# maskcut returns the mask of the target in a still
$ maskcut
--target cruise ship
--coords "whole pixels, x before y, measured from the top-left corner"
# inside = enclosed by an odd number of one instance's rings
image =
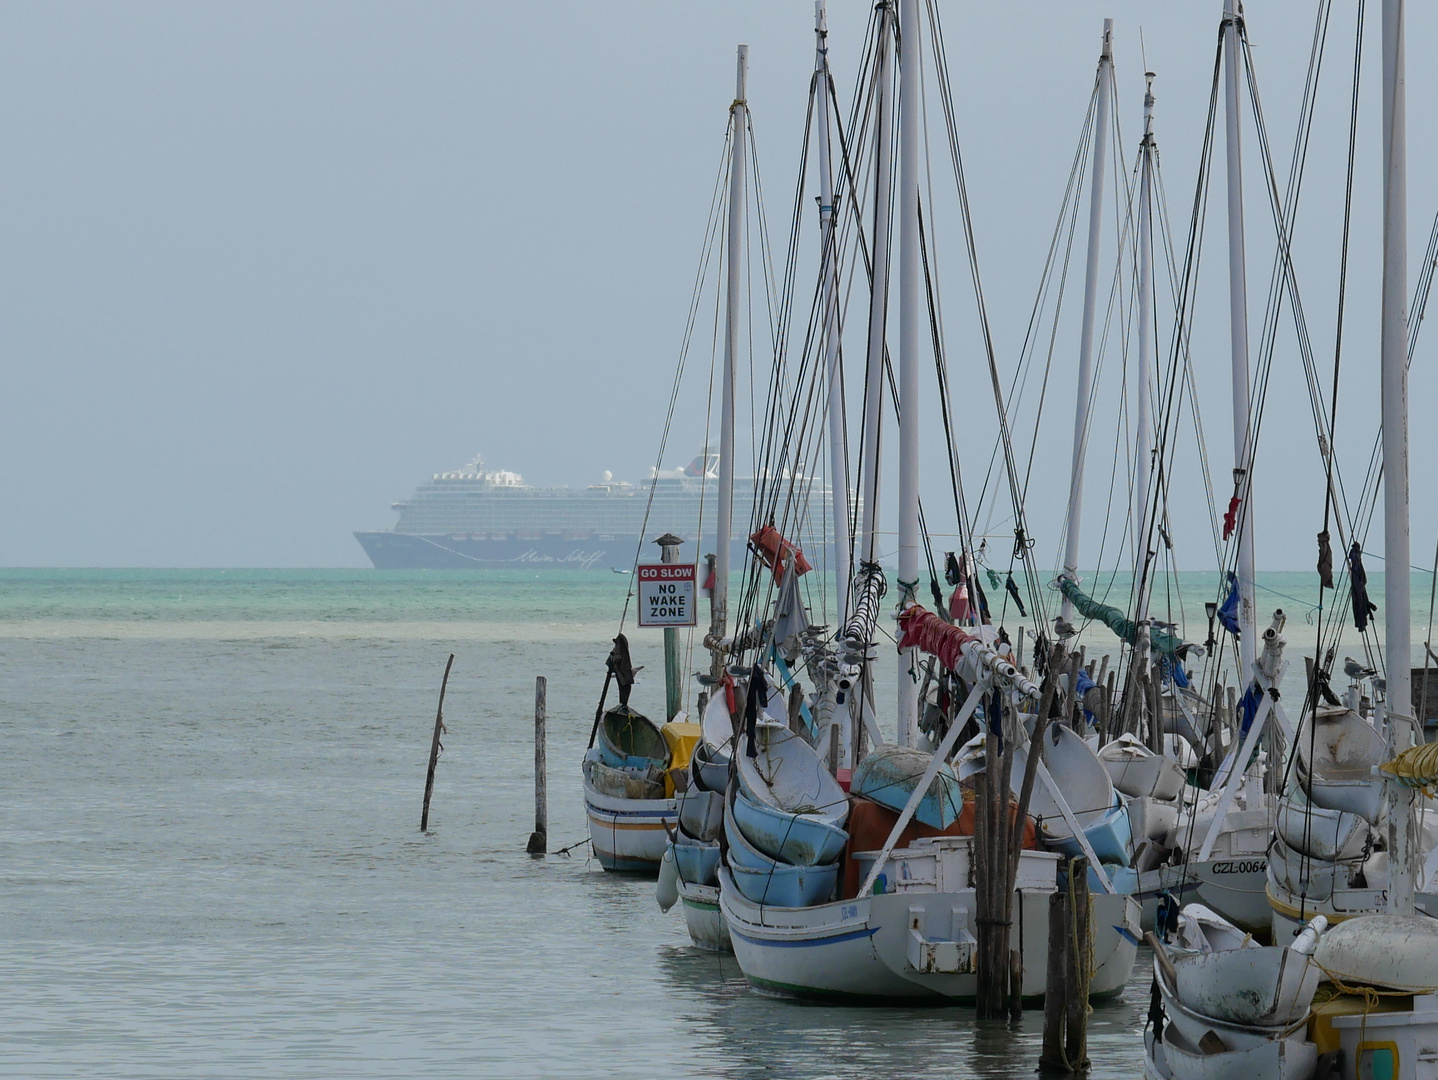
[[[550,568],[630,568],[643,530],[652,539],[671,531],[692,545],[701,531],[712,549],[716,513],[718,454],[700,454],[685,469],[659,470],[653,478],[653,503],[646,531],[645,516],[651,485],[616,481],[607,471],[600,482],[583,488],[529,486],[517,472],[486,468],[480,455],[458,471],[438,473],[418,487],[408,500],[391,504],[399,517],[391,530],[355,532],[355,536],[377,569]],[[736,539],[732,557],[737,567],[754,513],[755,480],[736,477],[733,519]],[[816,551],[815,533],[827,534],[828,489],[812,480],[811,513],[792,538],[808,551]],[[684,551],[686,558],[701,554],[695,545]],[[659,558],[656,550],[641,552],[642,559]]]

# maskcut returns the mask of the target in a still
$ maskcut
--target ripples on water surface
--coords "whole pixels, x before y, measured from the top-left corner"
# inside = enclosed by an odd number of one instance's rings
[[[0,571],[0,977],[0,1074],[37,1077],[278,1076],[1031,1077],[1038,1056],[1038,1012],[1027,1013],[1022,1033],[973,1024],[970,1009],[843,1009],[770,1000],[749,992],[733,960],[691,950],[679,911],[658,912],[652,884],[606,875],[583,854],[530,861],[533,676],[549,676],[552,847],[586,837],[577,771],[626,578],[606,573],[533,575],[318,572]],[[1090,1031],[1096,1078],[1138,1077],[1147,986],[1143,964],[1120,1004],[1099,1007]],[[435,695],[448,651],[456,652],[430,836],[416,830]],[[656,631],[630,635],[647,676],[663,671]],[[662,675],[635,689],[641,708],[661,700]]]

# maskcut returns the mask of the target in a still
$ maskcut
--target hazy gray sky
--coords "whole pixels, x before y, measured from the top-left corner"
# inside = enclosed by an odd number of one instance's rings
[[[809,0],[709,3],[45,3],[0,7],[0,502],[0,565],[365,565],[350,530],[390,524],[389,502],[476,452],[539,483],[589,483],[604,469],[637,479],[652,462],[732,94],[734,44],[751,45],[750,95],[773,225],[785,227],[813,58]],[[1158,81],[1158,129],[1171,214],[1180,232],[1188,216],[1221,4],[1021,0],[942,4],[991,319],[1006,370],[1019,344],[1090,89],[1102,17],[1113,16],[1126,160],[1133,160],[1142,90],[1139,30]],[[1285,319],[1259,470],[1259,567],[1306,568],[1322,508],[1311,422]],[[1297,249],[1320,366],[1329,371],[1353,4],[1338,0]],[[1355,488],[1376,426],[1377,67],[1366,81],[1341,437]],[[1315,3],[1256,0],[1247,11],[1275,152],[1285,173]],[[1415,273],[1438,200],[1431,124],[1438,11],[1409,3],[1410,217]],[[1221,192],[1214,196],[1197,344],[1214,476],[1224,486],[1230,462]],[[1425,469],[1436,451],[1431,329],[1413,369],[1414,555],[1425,562],[1437,522]],[[1059,344],[1051,450],[1036,470],[1029,501],[1037,525],[1055,530],[1067,484],[1073,329]],[[832,0],[830,49],[841,100],[851,95],[869,3]],[[1250,130],[1252,332],[1259,333],[1273,240]],[[956,378],[987,394],[986,377],[963,327],[968,270],[954,257],[946,269]],[[1188,566],[1212,563],[1198,488],[1182,525]],[[946,486],[933,415],[925,489],[939,506]],[[676,437],[670,462],[688,460],[700,440]],[[1375,6],[1367,58],[1380,55]],[[966,447],[981,473],[987,448]]]

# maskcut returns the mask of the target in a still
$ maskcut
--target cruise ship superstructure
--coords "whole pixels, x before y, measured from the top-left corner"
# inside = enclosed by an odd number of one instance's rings
[[[699,455],[684,469],[659,470],[653,478],[653,503],[644,529],[651,484],[616,481],[607,471],[600,482],[586,487],[530,487],[517,472],[486,468],[480,456],[457,471],[437,473],[404,501],[391,504],[399,516],[392,530],[354,533],[376,568],[627,568],[633,565],[642,530],[655,537],[671,531],[692,544],[703,534],[711,548],[717,501],[717,454]],[[828,490],[819,480],[801,479],[797,483],[809,486],[809,519],[787,529],[806,550],[817,551],[822,545],[812,538],[827,535]],[[756,484],[754,478],[740,478],[735,484],[734,517],[736,535],[753,519]],[[736,561],[743,549],[742,539],[736,543]]]

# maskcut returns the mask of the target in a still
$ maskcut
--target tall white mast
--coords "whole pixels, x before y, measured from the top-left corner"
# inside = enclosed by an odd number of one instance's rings
[[[1382,10],[1384,205],[1381,329],[1382,441],[1384,462],[1385,554],[1385,634],[1387,649],[1387,711],[1391,748],[1396,754],[1412,745],[1411,713],[1410,568],[1407,367],[1406,121],[1404,1],[1384,0]],[[1390,818],[1390,913],[1414,914],[1411,815],[1413,794],[1410,788],[1388,785],[1395,802]]]
[[[1230,322],[1235,489],[1239,498],[1237,563],[1240,684],[1245,687],[1252,678],[1257,645],[1255,621],[1252,480],[1250,433],[1250,393],[1246,267],[1244,236],[1240,118],[1242,6],[1240,0],[1225,0],[1223,23],[1225,74],[1226,145],[1229,265]]]
[[[1137,420],[1134,522],[1134,570],[1136,583],[1144,568],[1149,527],[1149,493],[1152,461],[1149,378],[1153,367],[1154,345],[1153,313],[1154,303],[1152,252],[1152,222],[1153,112],[1152,73],[1146,73],[1146,89],[1144,101],[1144,133],[1141,146],[1138,234],[1139,248],[1138,301],[1139,309],[1138,334]],[[1144,663],[1148,662],[1149,640],[1144,622],[1147,618],[1147,590],[1140,590],[1137,596],[1134,618],[1140,625],[1139,636],[1135,643],[1135,656]]]
[[[736,94],[731,110],[732,139],[727,232],[727,274],[724,352],[721,403],[719,482],[715,571],[710,636],[714,641],[711,674],[717,678],[722,672],[723,654],[720,643],[727,632],[727,610],[734,481],[735,438],[734,434],[739,340],[739,308],[741,281],[742,235],[745,209],[745,170],[747,123],[746,83],[747,77],[747,45],[739,45],[737,59]]]
[[[892,10],[887,1],[881,9],[875,79],[877,92],[877,142],[876,151],[872,281],[866,359],[865,414],[861,487],[863,516],[861,559],[871,563],[878,561],[880,448],[887,314],[889,300],[892,106],[890,89],[891,71]]]
[[[898,522],[898,574],[901,604],[907,599],[919,578],[919,451],[918,404],[920,269],[919,230],[919,157],[921,80],[918,0],[901,0],[899,45],[900,53],[900,184],[898,206],[900,224],[899,309],[899,409]],[[917,733],[918,689],[916,677],[917,650],[911,649],[901,654],[898,682],[898,744],[912,746]]]
[[[861,476],[862,529],[858,554],[862,563],[877,564],[879,556],[879,489],[882,403],[885,377],[885,349],[888,303],[889,299],[892,105],[890,88],[893,18],[890,0],[884,0],[880,7],[875,78],[877,100],[872,275],[866,356],[866,374]],[[858,727],[875,731],[870,664],[864,663],[863,686],[852,707]],[[850,746],[857,755],[857,741]]]
[[[839,364],[840,342],[838,315],[838,275],[833,184],[831,167],[829,78],[825,0],[816,0],[816,46],[815,91],[817,98],[817,111],[824,319],[825,361],[828,389],[829,482],[832,495],[832,535],[836,552],[835,565],[838,625],[842,626],[848,615],[851,576],[849,523],[850,511],[842,386]]]
[[[1072,467],[1067,531],[1063,564],[1065,576],[1077,582],[1086,448],[1092,376],[1092,351],[1098,282],[1112,71],[1111,42],[1113,19],[1105,19],[1099,64],[1091,179],[1085,283],[1079,352]],[[1072,601],[1065,596],[1062,606],[1062,618],[1072,624],[1074,612]]]

